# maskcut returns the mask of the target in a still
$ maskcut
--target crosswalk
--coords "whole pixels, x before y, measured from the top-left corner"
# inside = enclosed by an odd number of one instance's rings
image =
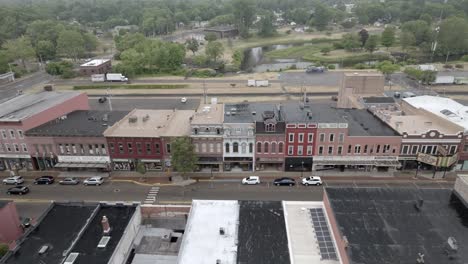
[[[156,201],[156,199],[160,189],[160,187],[154,186],[149,190],[149,191],[144,202],[144,204],[154,204]]]

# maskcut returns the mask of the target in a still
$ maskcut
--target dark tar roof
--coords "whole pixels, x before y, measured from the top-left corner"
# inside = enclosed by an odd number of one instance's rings
[[[365,97],[361,99],[363,99],[364,103],[369,104],[383,104],[381,103],[388,104],[395,103],[395,100],[391,97]]]
[[[350,136],[398,136],[398,133],[385,123],[371,113],[365,109],[337,109],[346,119],[348,121],[349,133]]]
[[[284,213],[281,202],[247,201],[239,201],[240,206],[239,217],[238,244],[237,263],[248,264],[257,264],[261,263],[278,264],[286,264],[290,263],[287,237],[284,219]]]
[[[90,217],[96,206],[79,206],[61,205],[55,204],[40,223],[38,227],[31,232],[20,246],[17,252],[7,259],[5,263],[18,264],[44,263],[51,264],[61,264],[65,258],[62,254],[66,250],[72,246],[72,241],[78,234],[85,224],[86,220]],[[38,252],[43,245],[50,246],[45,254],[39,256]]]
[[[72,251],[80,254],[74,264],[104,263],[108,263],[108,262],[121,238],[127,226],[135,211],[135,206],[110,206],[102,205],[98,212]],[[107,217],[111,227],[110,240],[105,248],[96,248],[103,235],[101,221],[104,215]]]
[[[26,132],[26,136],[73,136],[96,137],[102,137],[104,132],[107,128],[123,118],[129,111],[115,111],[111,112],[107,111],[96,111],[80,110],[68,114],[64,120],[60,119],[54,120],[35,128],[31,129]]]
[[[335,217],[342,236],[346,236],[349,243],[347,253],[352,264],[395,264],[415,264],[419,253],[424,254],[425,264],[444,264],[448,263],[457,264],[468,263],[468,210],[456,195],[452,194],[451,190],[445,189],[381,188],[327,188],[326,191]],[[446,252],[448,237],[454,237],[458,245],[458,251],[453,255],[454,259],[450,260]],[[420,199],[424,200],[420,210],[416,209],[415,204]]]

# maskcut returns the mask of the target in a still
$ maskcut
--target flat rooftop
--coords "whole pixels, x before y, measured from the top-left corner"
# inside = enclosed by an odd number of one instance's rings
[[[284,218],[284,210],[280,201],[239,201],[239,219],[238,242],[237,263],[250,264],[266,263],[273,264],[286,264],[290,263],[290,259],[287,234]]]
[[[194,125],[201,125],[220,124],[222,125],[224,117],[224,108],[222,104],[201,104],[196,113],[195,113],[191,122]]]
[[[430,130],[436,130],[446,135],[455,135],[461,131],[446,126],[440,125],[432,119],[428,117],[420,115],[404,115],[406,116],[400,115],[402,116],[391,116],[388,122],[390,126],[401,134],[405,132],[409,135],[420,135],[426,133]]]
[[[182,243],[180,250],[178,264],[190,264],[194,263],[201,264],[205,263],[208,264],[215,263],[219,259],[223,264],[248,263],[254,262],[243,262],[239,260],[236,261],[237,249],[237,240],[238,234],[237,225],[239,218],[239,206],[237,201],[225,201],[193,200]],[[224,229],[224,235],[220,235],[220,228]]]
[[[349,136],[398,136],[399,134],[392,128],[387,124],[371,113],[366,109],[337,109],[338,112],[343,115],[348,122],[349,132]]]
[[[347,253],[351,263],[358,264],[392,263],[409,264],[415,264],[419,253],[424,254],[424,260],[428,263],[445,263],[462,264],[468,262],[468,210],[453,192],[448,189],[382,188],[326,188],[326,192],[342,236],[346,236],[349,243]],[[451,236],[456,239],[458,247],[456,252],[449,251],[448,240]],[[415,205],[420,199],[424,202],[418,211]],[[454,258],[449,260],[448,251]]]
[[[463,105],[452,99],[443,97],[433,96],[423,95],[425,96],[420,96],[405,98],[403,100],[414,107],[424,109],[436,115],[452,122],[462,127],[468,132],[468,106]]]
[[[110,61],[111,60],[105,59],[95,59],[80,65],[80,67],[93,67],[100,66],[100,65]]]
[[[35,115],[48,109],[55,106],[65,102],[81,94],[80,92],[58,92],[53,91],[49,92],[43,92],[32,94],[26,94],[15,97],[7,101],[0,103],[0,122],[18,122]]]
[[[105,111],[80,110],[68,114],[61,118],[54,120],[40,126],[27,131],[26,136],[42,136],[46,137],[61,136],[73,136],[96,137],[103,137],[103,133],[107,128],[123,118],[129,111],[111,111],[113,112]]]
[[[325,213],[322,202],[299,202],[283,201],[283,207],[285,211],[285,217],[287,225],[289,245],[291,256],[293,260],[292,262],[296,264],[324,263],[329,264],[340,264],[332,232],[328,222],[322,222],[322,226],[314,226],[314,220],[328,220],[326,217],[319,219],[315,214],[311,214],[310,210],[313,209]],[[326,252],[322,256],[322,252]]]
[[[195,114],[195,110],[154,110],[134,109],[122,119],[106,130],[103,134],[107,137],[160,137],[169,136],[173,137],[189,135],[190,133],[190,118]]]

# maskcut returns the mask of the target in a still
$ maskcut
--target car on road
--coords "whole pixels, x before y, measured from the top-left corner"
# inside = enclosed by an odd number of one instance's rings
[[[40,177],[35,179],[34,184],[47,184],[45,185],[53,184],[55,180],[54,181],[54,177],[50,176],[42,176]]]
[[[326,71],[326,68],[322,66],[309,66],[308,68],[307,66],[306,73],[310,74],[311,73],[322,73]]]
[[[302,184],[306,186],[310,185],[314,185],[318,186],[324,184],[319,176],[310,176],[308,177],[302,178]]]
[[[181,103],[186,103],[187,102],[187,98],[186,97],[182,97],[181,99]]]
[[[107,101],[107,98],[105,97],[100,97],[98,100],[99,103],[103,103]]]
[[[79,183],[79,179],[75,177],[66,177],[68,178],[64,178],[64,179],[59,181],[59,184],[62,185],[77,185]]]
[[[259,176],[250,176],[242,179],[242,184],[247,185],[253,185],[260,184],[260,180]]]
[[[27,194],[29,192],[29,188],[25,186],[14,186],[16,187],[12,187],[7,190],[7,194],[11,195],[12,194],[16,194],[20,195]]]
[[[294,186],[296,183],[294,179],[286,177],[282,177],[274,180],[273,184],[277,186]]]
[[[83,184],[86,185],[97,185],[97,186],[101,185],[104,181],[103,177],[90,177],[92,178],[88,178],[83,181]]]
[[[3,184],[12,184],[16,185],[24,183],[24,180],[22,176],[13,176],[11,177],[6,178],[3,180]]]

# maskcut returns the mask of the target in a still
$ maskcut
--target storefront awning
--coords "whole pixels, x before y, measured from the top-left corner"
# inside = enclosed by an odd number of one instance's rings
[[[58,163],[53,167],[58,168],[107,168],[107,164],[99,163]]]
[[[401,165],[399,161],[395,160],[319,160],[314,161],[314,165],[331,166],[349,165],[354,166],[368,166],[387,167],[398,167]]]

